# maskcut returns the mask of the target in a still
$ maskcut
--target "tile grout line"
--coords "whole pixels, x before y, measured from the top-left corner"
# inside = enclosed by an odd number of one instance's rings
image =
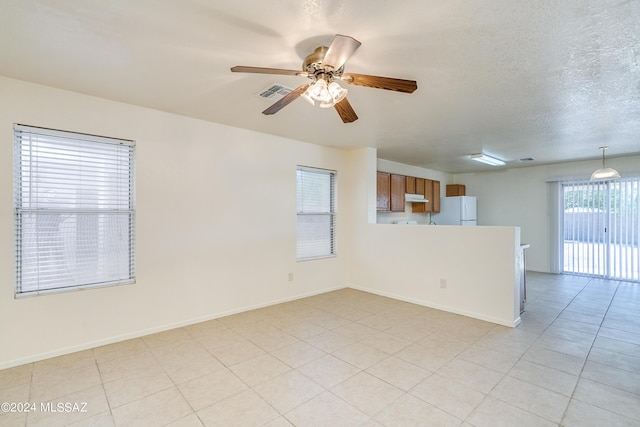
[[[590,346],[581,369],[578,375],[578,380],[575,387],[574,387],[570,397],[569,403],[566,408],[561,419],[560,425],[562,426],[565,419],[567,415],[568,410],[572,400],[579,400],[574,398],[575,392],[582,377],[583,372],[586,365],[589,359],[593,345],[598,336],[599,333],[606,318],[606,316],[617,293],[620,285],[618,281],[616,281],[616,287],[610,300],[604,315],[599,325],[594,338]],[[595,279],[590,279],[587,283],[587,285],[591,284]],[[580,292],[584,291],[584,287]]]
[[[468,420],[476,411],[488,397],[495,399],[508,405],[513,406],[521,410],[554,423],[560,427],[563,418],[570,403],[567,404],[560,423],[556,423],[556,422],[524,409],[491,395],[491,393],[509,374],[518,362],[525,360],[523,357],[529,349],[531,349],[544,333],[559,317],[566,309],[588,285],[590,280],[585,283],[585,284],[571,299],[559,313],[554,316],[552,321],[540,332],[535,340],[531,342],[525,351],[519,356],[517,361],[488,392],[483,399],[466,418],[464,422],[469,422]],[[535,361],[531,362],[535,364]]]

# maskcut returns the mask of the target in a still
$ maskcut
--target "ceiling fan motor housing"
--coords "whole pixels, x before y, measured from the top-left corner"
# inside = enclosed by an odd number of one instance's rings
[[[320,46],[314,50],[314,52],[306,56],[302,65],[302,70],[307,72],[310,78],[316,79],[321,78],[329,82],[335,78],[339,78],[343,74],[344,66],[342,66],[336,70],[328,66],[323,65],[324,58],[329,48],[326,46]]]

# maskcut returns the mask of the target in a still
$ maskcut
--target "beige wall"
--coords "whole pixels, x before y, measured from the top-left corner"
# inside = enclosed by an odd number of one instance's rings
[[[295,262],[295,171],[298,164],[338,170],[339,200],[338,229],[345,229],[343,222],[348,216],[348,192],[341,185],[348,175],[346,152],[229,127],[8,79],[0,79],[0,279],[0,368],[217,316],[341,287],[347,282],[347,233],[338,233],[337,258],[299,263]],[[12,164],[13,143],[12,126],[16,123],[136,140],[137,145],[137,284],[14,299],[14,278]],[[288,282],[288,272],[294,273],[294,282]]]
[[[507,226],[517,226],[521,228],[521,242],[531,244],[531,248],[526,251],[527,270],[552,272],[552,216],[550,199],[551,195],[551,184],[546,182],[548,178],[569,177],[580,177],[588,179],[591,173],[602,165],[599,160],[510,169],[503,169],[493,172],[461,174],[455,176],[456,183],[465,184],[467,194],[478,196],[478,225]],[[617,168],[622,175],[633,174],[637,176],[640,171],[640,155],[617,158],[607,158],[607,166]]]
[[[375,194],[376,170],[382,165],[375,161],[375,150],[363,149],[359,161],[351,163],[351,170],[354,177],[352,193],[360,195],[351,234],[353,248],[350,263],[350,286],[378,294],[514,327],[520,322],[519,311],[519,271],[517,267],[521,231],[516,227],[476,227],[376,224],[371,219],[375,214]],[[433,171],[402,168],[384,162],[384,170],[435,179],[440,175]],[[365,194],[370,198],[366,205],[360,198]],[[441,280],[446,280],[446,288],[441,288]]]
[[[348,286],[508,325],[518,323],[515,254],[520,230],[513,227],[480,227],[469,232],[460,227],[410,227],[376,224],[375,196],[376,149],[366,148],[347,150],[332,149],[8,79],[0,79],[0,279],[0,369],[232,313]],[[12,124],[17,123],[135,140],[137,144],[137,284],[14,299]],[[328,259],[295,263],[295,169],[298,164],[333,169],[338,171],[338,257]],[[439,287],[441,277],[449,282],[445,291]],[[424,170],[425,177],[436,178],[433,171]],[[289,272],[294,274],[293,282],[288,281]]]

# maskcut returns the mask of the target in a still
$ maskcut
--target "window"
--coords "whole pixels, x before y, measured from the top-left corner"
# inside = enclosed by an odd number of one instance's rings
[[[336,207],[335,184],[336,175],[335,171],[304,167],[298,166],[297,171],[297,260],[305,260],[335,256],[335,229]]]
[[[617,180],[607,181],[567,181],[562,183],[562,227],[561,243],[564,265],[563,272],[583,274],[621,280],[640,281],[640,177],[625,177]]]
[[[135,279],[134,253],[135,233],[134,167],[135,142],[19,125],[14,125],[14,190],[16,273],[16,295],[29,295],[94,286],[134,283]]]

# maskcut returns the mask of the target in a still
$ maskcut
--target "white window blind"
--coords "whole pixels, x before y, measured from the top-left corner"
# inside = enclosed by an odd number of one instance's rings
[[[562,183],[563,197],[563,225],[562,246],[565,272],[584,274],[622,280],[640,281],[640,177],[625,177],[617,180],[607,181],[567,181]]]
[[[135,143],[131,141],[94,136],[19,125],[14,125],[14,187],[16,274],[16,295],[28,295],[83,287],[131,283],[135,281],[135,221],[134,166]]]
[[[304,167],[298,166],[297,172],[297,260],[305,260],[335,256],[336,191],[335,187],[336,171]]]

